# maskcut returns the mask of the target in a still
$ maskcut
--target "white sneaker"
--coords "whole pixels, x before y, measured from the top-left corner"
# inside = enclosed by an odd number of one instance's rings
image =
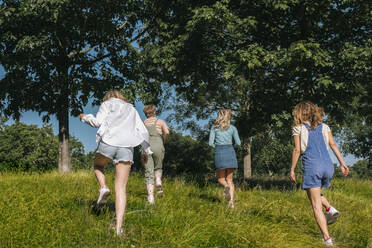
[[[110,192],[109,188],[105,187],[104,188],[100,188],[99,193],[99,198],[98,196],[97,204],[102,204],[107,202],[107,198],[110,194]]]
[[[330,211],[326,211],[325,214],[327,220],[327,224],[329,225],[335,223],[337,220],[339,216],[339,212],[333,207],[331,206],[329,210]]]
[[[326,240],[322,239],[323,243],[327,246],[333,246],[334,245],[332,239],[333,238],[330,238]]]
[[[155,195],[148,195],[147,199],[149,204],[151,205],[155,203],[154,196]]]
[[[230,189],[230,187],[229,186],[225,186],[224,191],[224,195],[226,200],[229,201],[231,200]]]

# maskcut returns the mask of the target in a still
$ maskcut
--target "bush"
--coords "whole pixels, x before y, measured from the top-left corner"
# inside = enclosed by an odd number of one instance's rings
[[[12,125],[1,125],[0,134],[0,171],[46,171],[58,167],[58,137],[54,135],[52,125],[45,125],[39,129],[36,125],[27,125],[21,122],[17,122]],[[74,137],[70,135],[70,148],[71,164],[73,169],[86,169],[92,167],[93,162],[90,162],[90,157],[84,154],[84,149],[83,144]]]
[[[54,135],[51,125],[47,125],[39,128],[35,125],[27,125],[23,123],[17,122],[10,126],[5,126],[0,132],[0,170],[11,170],[34,171],[42,171],[51,169],[57,167],[58,159],[58,141]]]

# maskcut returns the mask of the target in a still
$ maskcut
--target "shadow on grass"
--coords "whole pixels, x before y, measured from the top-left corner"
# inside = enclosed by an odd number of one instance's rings
[[[246,190],[255,188],[256,189],[262,189],[269,190],[274,189],[283,191],[296,190],[301,188],[301,183],[293,184],[287,177],[281,176],[276,176],[270,177],[260,176],[254,177],[247,179],[240,177],[234,176],[234,182],[235,186],[240,188],[242,190]],[[214,185],[212,184],[218,185],[218,182],[216,176],[212,174],[208,174],[206,175],[184,175],[176,177],[170,177],[170,179],[179,178],[189,183],[195,184],[201,188],[205,187],[208,185]]]
[[[109,201],[106,203],[97,204],[97,202],[96,200],[92,200],[90,204],[90,208],[92,213],[96,214],[98,216],[104,213],[110,212],[111,213],[115,213],[115,203],[113,202],[109,202]]]
[[[191,193],[187,196],[194,198],[199,198],[206,201],[213,202],[221,202],[221,200],[216,196],[210,195],[203,193],[199,194],[193,193]]]
[[[282,191],[287,191],[296,190],[301,188],[301,187],[300,183],[294,184],[287,178],[283,177],[252,177],[254,178],[244,179],[238,179],[236,180],[236,184],[243,190],[251,189],[255,188],[256,189],[261,189],[270,190],[274,189]]]

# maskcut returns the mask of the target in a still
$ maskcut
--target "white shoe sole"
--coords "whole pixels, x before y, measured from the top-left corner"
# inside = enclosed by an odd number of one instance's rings
[[[340,213],[334,213],[336,214],[327,217],[327,224],[329,225],[333,224],[338,220],[339,214]]]
[[[102,204],[107,202],[107,198],[110,194],[110,191],[106,191],[104,194],[100,195],[100,196],[97,201],[97,204]]]

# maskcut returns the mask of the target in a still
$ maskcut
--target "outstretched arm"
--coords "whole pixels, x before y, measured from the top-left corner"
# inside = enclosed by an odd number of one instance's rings
[[[300,154],[300,137],[299,135],[295,135],[293,136],[294,140],[294,144],[295,144],[292,154],[292,158],[290,174],[290,180],[294,183],[296,183],[296,178],[294,170],[295,170]]]
[[[329,140],[329,145],[337,158],[340,164],[340,166],[342,173],[346,176],[347,176],[349,172],[349,168],[346,165],[343,159],[341,152],[340,152],[338,147],[333,138],[333,136],[331,132],[328,132]]]
[[[102,104],[99,109],[98,113],[97,114],[95,118],[92,114],[80,114],[80,118],[82,122],[86,123],[91,126],[97,128],[99,128],[105,119],[109,112],[108,108],[107,108],[106,104]]]

